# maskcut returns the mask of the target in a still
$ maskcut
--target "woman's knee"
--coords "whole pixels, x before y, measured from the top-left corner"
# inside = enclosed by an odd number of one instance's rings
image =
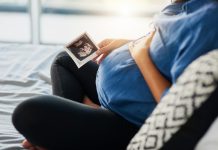
[[[31,124],[34,124],[34,122],[38,121],[37,118],[39,119],[39,118],[43,113],[43,108],[45,104],[44,102],[49,99],[51,99],[51,96],[37,96],[39,97],[34,97],[27,100],[19,104],[15,109],[12,115],[12,122],[18,131],[19,131]]]
[[[60,52],[55,58],[51,66],[51,67],[50,71],[52,75],[55,71],[56,73],[56,69],[59,67],[68,68],[70,66],[72,68],[75,66],[76,69],[76,65],[71,58],[67,53],[68,52],[62,51],[64,52]]]
[[[54,60],[54,63],[58,63],[59,61],[59,63],[63,61],[68,57],[71,57],[66,53],[68,52],[63,51],[58,54],[57,55]]]
[[[56,65],[60,65],[67,62],[65,61],[71,58],[70,57],[65,51],[63,51],[59,53],[55,58],[52,64],[52,66]]]

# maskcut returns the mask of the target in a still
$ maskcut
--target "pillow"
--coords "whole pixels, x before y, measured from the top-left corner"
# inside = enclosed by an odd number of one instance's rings
[[[218,49],[200,57],[188,66],[183,73],[178,79],[175,85],[171,87],[168,94],[164,96],[160,102],[141,128],[138,132],[132,139],[128,145],[127,150],[155,150],[159,149],[164,150],[193,150],[195,146],[199,140],[204,134],[218,115],[218,90],[217,86],[218,80]]]

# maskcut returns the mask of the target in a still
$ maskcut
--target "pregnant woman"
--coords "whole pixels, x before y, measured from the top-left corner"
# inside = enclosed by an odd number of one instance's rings
[[[180,0],[174,2],[161,11],[158,17],[154,18],[154,23],[155,30],[150,32],[150,34],[138,40],[134,41],[119,39],[108,39],[100,42],[99,46],[97,62],[90,62],[78,70],[69,56],[63,52],[59,54],[52,65],[51,70],[52,83],[54,96],[44,96],[34,97],[18,105],[14,112],[12,120],[15,127],[27,140],[23,141],[23,146],[28,149],[34,150],[40,150],[44,149],[53,150],[85,150],[89,149],[94,150],[122,150],[126,148],[130,140],[161,99],[168,91],[168,89],[176,80],[190,63],[198,57],[218,47],[218,30],[217,26],[218,22],[218,2],[215,0],[193,0],[185,1]],[[86,96],[101,107],[97,108],[82,104],[85,95]]]

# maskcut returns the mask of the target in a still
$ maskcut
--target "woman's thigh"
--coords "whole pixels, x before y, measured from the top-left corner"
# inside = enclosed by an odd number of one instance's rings
[[[20,104],[15,110],[13,116],[13,123],[18,131],[26,137],[31,143],[50,149],[77,149],[84,150],[91,149],[100,150],[125,149],[128,143],[135,133],[137,132],[138,128],[110,111],[102,108],[95,108],[62,98],[54,96],[39,96],[26,101]]]

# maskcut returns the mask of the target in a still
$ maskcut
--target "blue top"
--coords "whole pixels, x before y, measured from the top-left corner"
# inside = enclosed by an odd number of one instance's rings
[[[213,0],[192,0],[182,3],[172,4],[163,9],[159,16],[155,18],[154,24],[158,27],[158,29],[153,38],[150,49],[150,56],[156,66],[165,77],[174,84],[176,80],[190,63],[198,57],[218,47],[218,3]],[[129,53],[128,46],[124,45],[110,53],[102,62],[99,67],[96,80],[96,84],[100,102],[103,107],[116,113],[131,122],[139,126],[142,125],[145,120],[156,106],[156,102],[149,89],[140,71]]]

